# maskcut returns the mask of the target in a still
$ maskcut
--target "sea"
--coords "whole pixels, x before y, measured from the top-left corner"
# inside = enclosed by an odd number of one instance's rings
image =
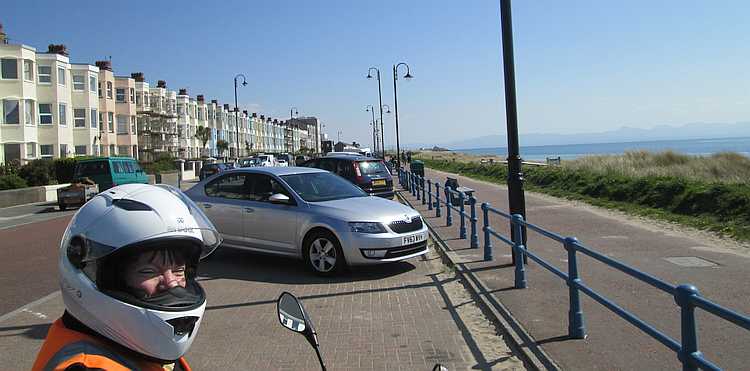
[[[627,151],[638,151],[642,150],[656,152],[670,150],[680,153],[692,155],[709,155],[721,152],[735,152],[750,157],[750,137],[742,137],[738,138],[725,138],[678,140],[643,141],[635,142],[603,143],[556,145],[526,146],[521,146],[520,150],[521,156],[524,160],[537,161],[543,161],[549,158],[573,159],[585,156],[596,155],[613,155],[622,154]],[[490,155],[507,156],[507,147],[496,147],[494,148],[457,149],[454,152],[476,155]]]

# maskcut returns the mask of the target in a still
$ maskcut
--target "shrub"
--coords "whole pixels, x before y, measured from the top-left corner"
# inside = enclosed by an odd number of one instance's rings
[[[25,180],[17,175],[13,174],[7,175],[0,175],[0,190],[7,190],[27,187]]]
[[[0,176],[3,175],[17,175],[21,166],[21,164],[20,160],[16,159],[9,161],[1,165],[0,166]]]
[[[38,159],[30,162],[20,168],[18,175],[24,179],[29,186],[41,186],[50,184],[50,180],[54,178],[54,164],[52,160]]]

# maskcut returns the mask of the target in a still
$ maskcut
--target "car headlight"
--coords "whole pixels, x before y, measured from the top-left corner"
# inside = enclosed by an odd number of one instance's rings
[[[385,229],[381,223],[373,222],[348,222],[349,225],[352,232],[363,233],[386,233]]]

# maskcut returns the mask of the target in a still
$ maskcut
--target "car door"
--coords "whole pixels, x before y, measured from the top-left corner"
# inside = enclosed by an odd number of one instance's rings
[[[241,246],[246,243],[244,235],[244,221],[246,198],[247,198],[249,189],[247,179],[247,174],[237,173],[233,173],[221,176],[206,184],[204,190],[206,196],[198,203],[220,233],[227,245]]]
[[[297,238],[297,221],[299,210],[296,204],[285,205],[271,203],[267,198],[276,193],[286,194],[294,204],[294,199],[290,192],[273,177],[265,174],[248,174],[251,186],[244,218],[244,231],[247,242],[254,247],[262,248],[271,252],[288,255],[298,255]]]

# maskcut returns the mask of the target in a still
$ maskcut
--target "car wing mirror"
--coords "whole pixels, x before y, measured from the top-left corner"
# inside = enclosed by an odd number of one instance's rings
[[[270,202],[276,204],[290,204],[290,198],[286,195],[279,193],[277,193],[270,196],[269,199]]]
[[[326,370],[320,351],[316,333],[310,320],[301,302],[294,295],[284,291],[277,300],[277,312],[279,319],[281,325],[286,328],[294,332],[302,334],[315,350],[322,370]]]

